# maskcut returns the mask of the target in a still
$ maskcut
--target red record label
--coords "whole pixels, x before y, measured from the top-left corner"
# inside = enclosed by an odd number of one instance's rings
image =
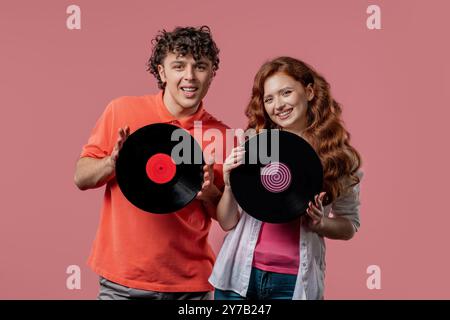
[[[146,167],[146,172],[149,179],[158,184],[163,184],[168,182],[172,180],[176,173],[176,165],[173,160],[169,155],[163,153],[159,153],[150,157],[148,161]]]
[[[195,140],[188,131],[173,125],[162,123],[153,123],[138,129],[127,138],[120,150],[116,165],[116,178],[120,189],[127,200],[136,207],[147,212],[159,214],[173,213],[185,207],[194,200],[201,188],[203,180],[203,169],[204,161],[201,147]],[[182,152],[183,160],[179,164],[171,155],[175,147],[179,147],[179,141],[173,140],[173,135],[177,131],[177,135],[182,137],[184,143]]]

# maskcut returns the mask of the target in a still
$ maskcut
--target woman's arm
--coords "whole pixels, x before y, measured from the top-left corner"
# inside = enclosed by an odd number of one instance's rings
[[[221,227],[224,231],[228,231],[234,228],[237,224],[239,220],[240,216],[237,203],[232,193],[230,185],[225,185],[225,188],[221,198],[217,207],[217,219]]]
[[[316,225],[310,226],[311,229],[320,235],[331,239],[344,240],[349,240],[353,237],[355,233],[355,229],[351,221],[344,217],[334,216],[336,217],[323,217],[321,222]]]
[[[322,204],[322,201],[325,194],[323,191],[320,195],[315,196],[315,204],[309,203],[309,208],[308,206],[307,213],[309,218],[309,228],[320,235],[331,239],[348,240],[354,236],[356,229],[352,221],[344,216],[347,214],[340,213],[331,217],[326,217],[324,214],[324,208]],[[349,210],[353,209],[349,207]]]
[[[240,216],[238,210],[238,206],[237,202],[233,196],[230,184],[230,174],[231,170],[239,166],[242,162],[244,157],[245,151],[244,147],[236,147],[238,148],[233,148],[230,154],[225,161],[223,168],[223,175],[225,187],[221,198],[217,207],[217,219],[221,227],[224,231],[228,231],[235,227],[239,220]]]

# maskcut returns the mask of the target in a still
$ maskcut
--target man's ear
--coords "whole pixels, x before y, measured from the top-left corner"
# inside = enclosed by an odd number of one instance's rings
[[[166,77],[164,67],[162,65],[158,65],[158,72],[162,82],[164,82],[162,83],[166,82]]]
[[[215,72],[213,72],[213,73],[209,79],[208,87],[209,86],[210,86],[215,76]]]
[[[306,88],[305,88],[307,100],[310,101],[314,98],[315,94],[314,95],[314,90],[312,84],[310,84],[312,83],[308,84]]]

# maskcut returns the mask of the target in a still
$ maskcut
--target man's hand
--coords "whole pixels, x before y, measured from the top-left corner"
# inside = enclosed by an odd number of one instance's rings
[[[74,181],[79,189],[84,190],[100,187],[112,178],[115,173],[115,167],[119,152],[123,145],[123,144],[130,134],[130,130],[128,126],[124,128],[120,128],[118,138],[111,154],[110,155],[100,159],[85,157],[78,160],[74,177]]]
[[[117,141],[110,156],[109,157],[109,162],[108,164],[112,166],[113,169],[115,169],[116,162],[118,158],[120,150],[122,149],[124,143],[129,136],[130,134],[130,130],[129,126],[125,126],[124,128],[119,128]]]
[[[197,193],[196,199],[203,201],[206,204],[213,204],[215,207],[220,199],[221,193],[219,189],[215,186],[214,181],[214,169],[213,171],[215,151],[212,152],[211,158],[208,162],[203,168],[203,180],[202,189]]]

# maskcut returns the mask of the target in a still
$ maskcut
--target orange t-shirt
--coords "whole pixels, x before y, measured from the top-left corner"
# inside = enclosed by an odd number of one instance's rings
[[[100,221],[88,264],[95,272],[111,281],[132,288],[163,292],[189,292],[208,291],[213,289],[208,281],[215,258],[207,239],[211,224],[211,218],[199,200],[194,200],[184,208],[172,214],[152,214],[138,209],[125,198],[117,184],[116,179],[112,178],[106,185]],[[122,97],[112,101],[97,122],[87,143],[83,148],[81,157],[103,158],[111,153],[117,139],[118,129],[129,125],[131,133],[146,125],[154,123],[170,123],[183,128],[193,134],[194,121],[202,121],[202,129],[217,128],[225,135],[226,126],[214,118],[204,110],[202,104],[193,116],[177,119],[168,111],[163,102],[163,92],[158,94],[139,97]],[[219,189],[223,189],[222,165],[215,165],[215,184]],[[202,141],[203,150],[210,141]]]

